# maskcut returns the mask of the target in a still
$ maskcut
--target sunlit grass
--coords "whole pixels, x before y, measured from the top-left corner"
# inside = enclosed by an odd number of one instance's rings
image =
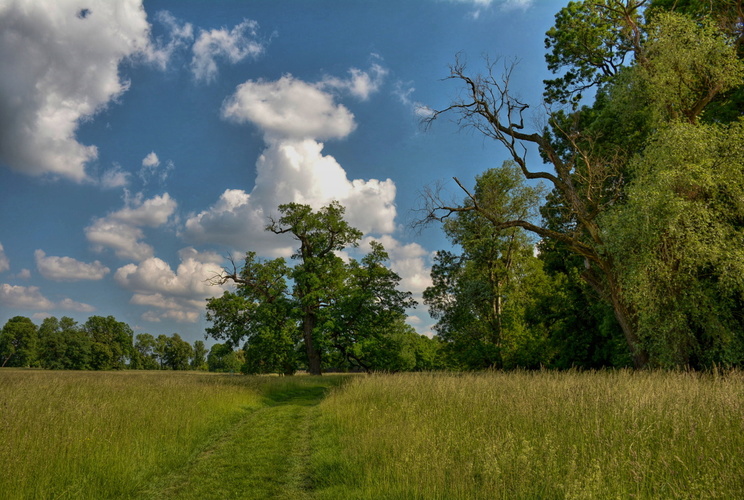
[[[740,372],[721,376],[681,373],[612,371],[595,373],[499,373],[471,375],[415,374],[360,377],[327,397],[322,404],[322,426],[314,462],[317,498],[421,499],[576,498],[744,498],[744,377]]]
[[[132,496],[156,476],[186,463],[190,458],[250,409],[261,405],[262,397],[254,378],[159,372],[64,372],[0,370],[0,490],[3,498],[116,498]]]
[[[251,377],[169,372],[66,372],[0,370],[0,497],[5,498],[243,498],[400,499],[557,498],[744,498],[744,375],[613,371],[590,373],[527,372],[475,374],[414,374],[334,377]],[[329,387],[346,382],[317,404]]]

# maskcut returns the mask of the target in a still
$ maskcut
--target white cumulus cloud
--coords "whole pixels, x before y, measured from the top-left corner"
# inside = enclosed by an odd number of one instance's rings
[[[111,189],[128,186],[129,182],[130,174],[122,170],[121,166],[116,163],[113,167],[103,172],[99,182],[100,186],[106,189]]]
[[[146,185],[154,178],[159,179],[160,183],[164,183],[168,176],[175,168],[175,166],[172,160],[166,161],[165,166],[161,168],[161,161],[156,153],[153,151],[146,156],[142,161],[142,165],[138,174],[144,185]]]
[[[309,138],[321,140],[347,137],[356,127],[353,114],[343,105],[336,103],[332,95],[320,89],[315,85],[297,79],[290,75],[286,75],[276,81],[250,80],[238,86],[234,94],[224,101],[221,114],[224,119],[240,123],[250,122],[258,126],[264,133],[267,139],[304,139]]]
[[[94,219],[91,225],[85,228],[86,237],[98,252],[106,248],[113,249],[119,258],[141,261],[154,256],[153,247],[142,241],[144,235],[141,226],[154,228],[166,224],[177,208],[177,202],[166,193],[145,200],[140,192],[132,197],[128,193],[125,202],[125,207],[106,216]]]
[[[121,79],[118,72],[119,63],[126,58],[147,52],[149,44],[149,25],[140,0],[91,0],[82,4],[77,0],[57,0],[50,2],[27,0],[7,0],[0,5],[0,67],[5,68],[0,73],[0,161],[15,170],[31,175],[49,174],[79,182],[91,180],[85,170],[86,164],[98,157],[96,146],[80,144],[76,138],[76,131],[81,121],[94,115],[127,90],[130,83]]]
[[[91,312],[95,310],[93,306],[75,301],[71,299],[66,298],[57,303],[50,300],[43,295],[38,287],[32,286],[27,287],[4,284],[0,284],[0,304],[9,308],[16,309],[35,310],[46,311],[56,309],[70,310],[81,312]]]
[[[143,319],[150,321],[158,321],[162,319],[171,319],[182,322],[196,322],[204,308],[206,298],[221,295],[226,288],[209,284],[209,279],[222,272],[221,263],[223,259],[216,254],[209,252],[199,252],[189,246],[179,252],[180,263],[175,271],[171,269],[170,265],[161,259],[153,257],[136,264],[129,264],[118,269],[114,276],[116,282],[123,288],[134,293],[129,303],[154,308],[143,314]]]
[[[14,276],[17,277],[15,278],[25,280],[30,279],[31,275],[31,271],[28,269],[24,268]]]
[[[85,228],[85,235],[89,242],[92,243],[95,250],[101,251],[105,248],[110,248],[114,250],[116,255],[123,259],[130,259],[138,261],[151,257],[154,253],[153,248],[140,240],[144,238],[144,234],[142,230],[136,227],[104,217],[105,218],[96,218],[91,225]]]
[[[72,299],[67,298],[60,301],[56,306],[61,309],[79,312],[88,313],[93,312],[97,309],[94,306],[72,300]]]
[[[132,198],[127,198],[125,207],[109,215],[110,219],[135,226],[140,226],[157,227],[166,223],[177,207],[177,203],[167,192],[161,195],[157,195],[150,199],[144,200],[142,194],[139,193]]]
[[[156,167],[160,165],[160,161],[156,153],[153,151],[146,156],[142,161],[142,166],[145,167],[152,168]]]
[[[364,232],[389,233],[395,230],[395,184],[391,179],[349,179],[344,169],[333,156],[323,154],[323,139],[344,139],[356,128],[353,114],[322,87],[327,84],[311,84],[287,75],[275,81],[249,81],[237,87],[236,92],[225,101],[222,111],[223,118],[238,123],[253,123],[264,133],[266,148],[256,161],[257,174],[254,189],[250,192],[234,189],[226,190],[213,206],[189,217],[185,224],[184,236],[192,242],[225,244],[242,251],[250,249],[264,255],[285,256],[291,253],[293,242],[265,232],[268,216],[275,215],[279,204],[294,202],[311,205],[315,210],[336,200],[347,208],[346,220]]]
[[[143,54],[144,59],[154,64],[162,70],[165,70],[174,53],[190,44],[194,37],[193,30],[193,26],[189,23],[181,22],[177,19],[168,11],[160,11],[155,15],[155,19],[165,27],[167,31],[167,41],[159,38],[151,41],[149,45]]]
[[[234,64],[248,58],[256,58],[265,52],[266,43],[258,38],[258,25],[256,21],[246,19],[229,31],[225,28],[215,29],[209,31],[201,30],[193,46],[193,55],[191,66],[195,80],[209,82],[215,80],[218,73],[216,58],[223,58]]]
[[[55,304],[41,294],[39,287],[32,286],[28,287],[5,284],[0,284],[0,303],[10,308],[40,310],[53,309]]]
[[[70,257],[47,256],[44,251],[39,249],[35,251],[35,257],[37,268],[42,276],[50,280],[61,281],[98,280],[102,279],[111,271],[97,260],[92,263],[85,263]]]

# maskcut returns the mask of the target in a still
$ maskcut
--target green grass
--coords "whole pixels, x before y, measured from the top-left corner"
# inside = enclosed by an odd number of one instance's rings
[[[308,465],[316,424],[320,414],[319,405],[329,386],[339,384],[345,377],[325,377],[264,378],[267,384],[263,387],[265,406],[250,413],[216,443],[205,450],[188,466],[163,479],[144,495],[157,500],[171,498],[200,500],[207,498],[276,499],[299,500],[310,497],[311,479]]]
[[[315,498],[380,499],[513,499],[744,498],[744,376],[739,372],[723,377],[691,373],[620,372],[568,373],[533,372],[454,375],[413,374],[359,378],[323,400],[320,438],[325,442],[315,457]]]
[[[294,377],[251,377],[169,372],[131,372],[113,373],[0,370],[0,497],[4,498],[298,499],[465,499],[744,498],[744,374],[736,371],[725,375],[616,371],[592,373],[519,372],[515,373]]]

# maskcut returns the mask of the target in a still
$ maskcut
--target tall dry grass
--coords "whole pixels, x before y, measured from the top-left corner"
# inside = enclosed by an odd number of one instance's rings
[[[324,430],[314,458],[319,498],[420,499],[515,499],[744,498],[744,375],[738,371],[724,376],[683,373],[611,371],[595,373],[530,372],[475,374],[411,374],[372,376],[356,379],[333,393],[322,404]]]
[[[133,497],[155,477],[184,464],[222,431],[245,414],[245,410],[262,404],[259,382],[251,378],[168,372],[57,372],[2,369],[0,373],[0,497],[5,499],[46,498],[96,499]]]

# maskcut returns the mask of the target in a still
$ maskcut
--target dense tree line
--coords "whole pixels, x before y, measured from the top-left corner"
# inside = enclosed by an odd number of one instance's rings
[[[66,370],[110,370],[131,369],[154,370],[195,370],[228,371],[221,360],[226,354],[222,345],[216,344],[209,351],[203,341],[198,340],[191,344],[175,333],[170,336],[162,334],[156,337],[148,333],[134,334],[131,328],[125,323],[118,321],[113,317],[92,316],[82,325],[68,317],[51,317],[44,319],[39,327],[28,317],[18,316],[7,321],[0,332],[0,367],[30,367]],[[232,371],[240,371],[240,366]]]
[[[557,78],[545,82],[545,129],[526,131],[526,106],[508,87],[514,66],[488,63],[485,73],[471,73],[461,60],[452,65],[451,78],[463,84],[463,98],[432,114],[429,125],[443,115],[455,115],[463,126],[470,127],[501,144],[512,160],[477,177],[474,189],[456,179],[464,198],[461,204],[448,204],[437,190],[426,192],[423,223],[439,221],[459,252],[439,252],[433,271],[433,285],[425,294],[450,360],[464,368],[524,366],[596,366],[676,367],[741,366],[744,362],[744,113],[744,10],[741,0],[586,0],[570,2],[555,15],[555,26],[546,33],[546,62]],[[537,202],[532,191],[539,181],[548,195]],[[526,156],[531,146],[539,150],[543,165]]]

